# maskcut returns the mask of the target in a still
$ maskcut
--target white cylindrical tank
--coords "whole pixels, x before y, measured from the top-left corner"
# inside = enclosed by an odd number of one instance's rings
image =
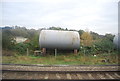
[[[113,42],[116,46],[116,47],[120,48],[120,33],[116,35],[115,36],[113,40]]]
[[[75,49],[79,49],[80,45],[80,37],[78,32],[74,31],[68,31],[54,30],[43,30],[40,32],[39,39],[40,48],[56,49],[69,50]]]

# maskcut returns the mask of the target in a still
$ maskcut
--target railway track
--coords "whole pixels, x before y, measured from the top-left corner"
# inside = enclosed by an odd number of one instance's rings
[[[84,65],[80,66],[49,66],[33,65],[15,65],[3,64],[2,67],[2,76],[3,80],[8,80],[12,79],[19,80],[19,79],[26,80],[83,80],[81,81],[86,80],[120,80],[120,69],[119,71],[120,66],[118,65],[106,65],[108,66],[104,65],[100,66],[99,65],[95,66],[91,65],[93,66]]]

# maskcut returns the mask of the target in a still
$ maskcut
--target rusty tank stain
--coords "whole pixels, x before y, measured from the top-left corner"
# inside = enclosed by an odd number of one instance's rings
[[[56,49],[70,50],[75,49],[79,49],[80,43],[80,37],[78,32],[74,31],[67,31],[53,30],[43,30],[40,32],[39,39],[40,48]]]

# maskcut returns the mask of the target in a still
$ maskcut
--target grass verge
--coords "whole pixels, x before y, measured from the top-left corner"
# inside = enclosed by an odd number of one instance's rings
[[[2,63],[6,63],[21,64],[39,64],[52,65],[56,64],[57,65],[61,64],[65,65],[63,64],[68,65],[95,65],[110,64],[118,64],[118,55],[113,53],[108,54],[106,53],[102,54],[100,54],[95,56],[91,55],[86,55],[80,54],[76,55],[72,54],[65,54],[67,55],[59,54],[55,59],[55,56],[51,55],[43,56],[45,57],[41,56],[27,56],[23,55],[7,56],[3,56],[2,59]]]

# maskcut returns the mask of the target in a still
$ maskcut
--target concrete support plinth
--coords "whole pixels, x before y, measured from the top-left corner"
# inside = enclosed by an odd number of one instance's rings
[[[44,56],[46,53],[46,48],[42,48],[42,52]]]
[[[74,54],[77,54],[77,49],[74,49]]]

